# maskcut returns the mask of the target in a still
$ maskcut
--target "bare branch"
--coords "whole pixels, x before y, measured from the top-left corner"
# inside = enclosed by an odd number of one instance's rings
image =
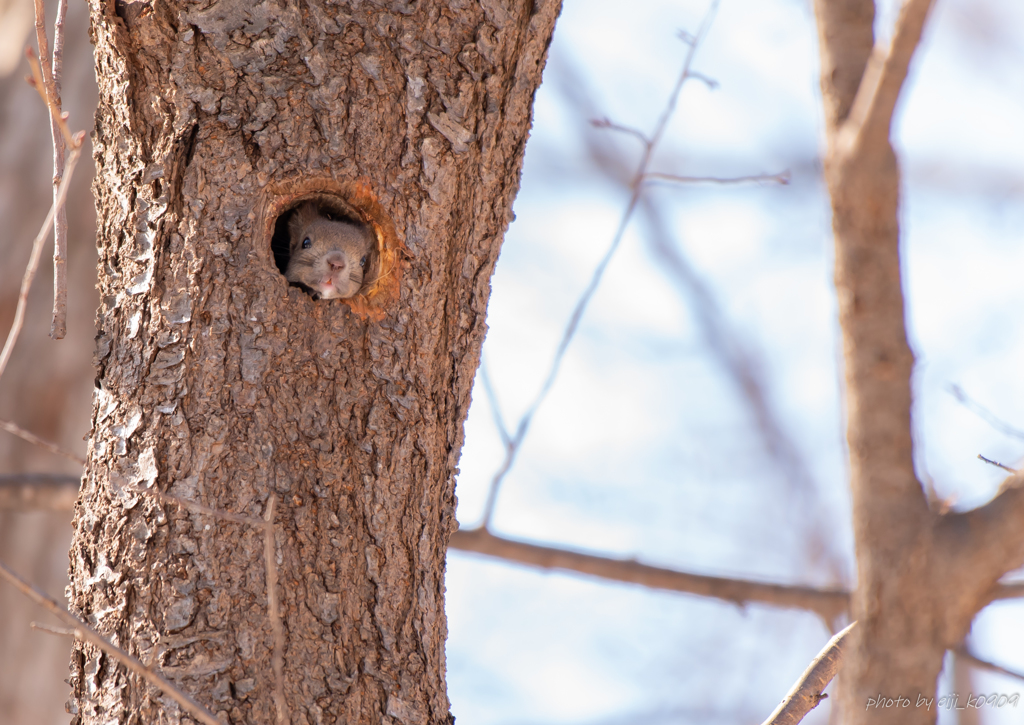
[[[30,47],[25,50],[32,74],[27,80],[31,86],[35,88],[48,109],[52,121],[56,122],[67,145],[73,148],[84,140],[84,135],[76,141],[77,136],[72,134],[67,123],[67,114],[55,105],[55,101],[48,93],[44,70]]]
[[[978,668],[1013,678],[1019,680],[1024,681],[1024,674],[1000,666],[981,659],[969,651],[963,644],[952,650],[956,656]]]
[[[66,333],[67,297],[67,216],[64,206],[56,202],[65,167],[65,145],[76,145],[66,122],[67,116],[62,110],[61,83],[63,63],[64,23],[67,10],[67,0],[59,0],[55,25],[54,50],[52,62],[48,54],[45,26],[45,10],[43,0],[34,0],[35,26],[40,59],[36,63],[29,48],[27,53],[33,76],[33,83],[42,97],[50,113],[54,171],[53,182],[56,216],[54,227],[54,305],[50,336],[54,339],[62,339]]]
[[[1007,598],[999,594],[1012,590],[1024,591],[1020,584],[999,586],[997,582],[1006,573],[1024,565],[1024,530],[1020,525],[1024,512],[1024,474],[1019,472],[1004,479],[996,496],[984,505],[969,511],[947,513],[937,520],[933,542],[935,560],[946,561],[944,579],[949,585],[949,596],[944,600],[951,611],[973,613],[993,598]]]
[[[275,690],[276,712],[278,725],[288,725],[289,716],[284,689],[283,657],[286,643],[277,594],[277,574],[274,527],[273,523],[276,500],[276,496],[271,494],[265,514],[264,534],[266,574],[270,622],[274,640],[272,663],[275,679]]]
[[[743,605],[751,602],[813,610],[828,621],[846,610],[848,592],[768,584],[728,578],[709,577],[653,567],[638,563],[512,541],[476,529],[454,533],[449,544],[453,549],[473,552],[537,567],[563,569],[611,580],[721,599]],[[15,474],[0,477],[0,510],[70,510],[77,499],[79,479],[62,474]],[[265,529],[267,521],[209,507],[154,490],[144,492],[164,502],[221,519]],[[1024,582],[998,585],[990,594],[990,601],[1024,598]]]
[[[84,137],[84,132],[79,132],[75,137],[78,143],[73,145],[64,176],[61,181],[54,202],[33,244],[31,255],[23,279],[14,319],[5,344],[0,356],[0,378],[3,375],[24,322],[24,317],[28,294],[37,270],[43,245],[55,216],[55,212],[63,203],[73,172],[81,151],[81,142]]]
[[[54,251],[53,258],[54,280],[54,302],[50,336],[54,340],[62,339],[66,336],[67,322],[67,296],[68,292],[67,271],[67,240],[68,224],[66,206],[61,204],[58,210],[54,225]],[[54,177],[55,192],[60,183],[64,167],[64,141],[58,133],[53,134],[55,172]]]
[[[682,88],[686,81],[693,78],[692,65],[697,50],[707,35],[718,8],[719,0],[713,0],[705,14],[697,31],[688,41],[689,48],[684,63],[683,69],[650,138],[650,144],[646,154],[640,163],[637,175],[637,181],[646,170],[654,150],[666,130],[668,122],[675,111]],[[702,81],[707,79],[703,76],[699,76]]]
[[[906,0],[902,6],[889,47],[875,46],[870,56],[848,116],[837,134],[837,144],[846,152],[870,139],[887,141],[894,110],[912,58],[922,35],[924,24],[934,0]]]
[[[968,396],[960,386],[954,384],[949,386],[948,391],[966,408],[977,415],[994,429],[1008,436],[1024,440],[1024,430],[1019,429],[1005,422],[989,410]]]
[[[0,576],[8,581],[28,597],[73,628],[76,639],[86,642],[98,648],[159,689],[176,702],[190,715],[206,725],[223,725],[220,721],[206,708],[162,676],[144,665],[141,661],[114,645],[87,624],[66,610],[57,602],[20,578],[2,562],[0,562]]]
[[[703,83],[711,90],[716,90],[719,86],[719,82],[716,80],[710,77],[700,73],[693,72],[689,75],[691,79],[699,81]]]
[[[42,87],[40,91],[45,94],[44,99],[52,110],[52,104],[57,98],[53,83],[53,71],[48,52],[48,44],[45,26],[45,11],[43,0],[34,0],[34,23],[39,54],[39,64],[41,72]]]
[[[67,10],[67,0],[58,0],[52,63],[53,104],[59,112],[59,116],[51,116],[51,135],[54,153],[53,158],[54,169],[53,184],[55,198],[64,172],[65,162],[65,139],[63,132],[67,128],[66,117],[62,110],[61,87],[63,64],[64,26]],[[50,336],[56,340],[62,339],[66,336],[68,283],[67,279],[67,244],[68,224],[66,206],[60,204],[54,224],[54,252],[53,257],[54,279],[54,300]]]
[[[55,454],[68,459],[83,466],[86,464],[86,460],[75,454],[67,451],[55,444],[39,437],[15,424],[12,422],[0,419],[0,429],[1,429],[28,442],[41,447]]]
[[[610,580],[719,599],[743,606],[749,603],[755,603],[814,611],[829,623],[848,609],[849,593],[839,590],[822,590],[809,587],[790,586],[687,573],[645,565],[636,561],[617,559],[525,543],[494,536],[483,529],[458,531],[451,535],[450,547],[541,568],[566,570]]]
[[[0,476],[0,511],[66,511],[72,509],[79,493],[80,478],[72,475],[52,474],[9,474]]]
[[[788,185],[790,181],[790,172],[787,170],[773,174],[762,174],[733,177],[714,177],[684,176],[659,172],[649,172],[644,175],[643,182],[649,182],[662,181],[680,183],[704,183],[719,184],[760,183],[766,182],[784,185]]]
[[[823,691],[835,676],[840,668],[844,649],[848,641],[847,637],[858,622],[854,622],[832,637],[768,719],[762,725],[796,725],[827,696]]]
[[[481,380],[492,411],[492,415],[498,432],[503,444],[507,447],[512,443],[504,419],[501,412],[499,403],[489,375],[488,368],[485,361],[482,361],[480,366]]]
[[[1018,582],[1019,583],[998,584],[991,597],[991,601],[1018,598],[1024,598],[1024,583]]]
[[[54,50],[52,61],[52,73],[54,92],[54,98],[58,108],[61,108],[61,88],[63,65],[64,27],[67,11],[67,0],[58,0],[57,16],[55,22]]]
[[[978,454],[977,458],[984,462],[1007,471],[1011,473],[1017,473],[1017,470],[998,462],[988,458],[981,454]]]
[[[624,133],[638,139],[645,147],[649,147],[651,143],[650,139],[642,132],[637,129],[623,125],[615,123],[606,118],[600,119],[591,119],[590,124],[595,128],[612,130]]]
[[[284,690],[283,658],[286,642],[277,592],[278,573],[276,560],[274,516],[277,496],[271,493],[263,519],[251,517],[213,508],[152,489],[144,492],[160,500],[177,505],[197,513],[210,515],[220,519],[258,527],[262,530],[264,537],[264,552],[268,607],[268,615],[274,640],[272,663],[275,679],[275,697],[278,725],[287,725],[290,719]]]
[[[499,488],[503,479],[512,466],[534,416],[553,386],[568,347],[574,337],[585,310],[596,291],[611,260],[617,250],[642,194],[644,178],[654,152],[678,103],[679,95],[684,84],[691,76],[691,69],[697,48],[706,36],[718,6],[719,0],[713,0],[689,46],[680,74],[651,136],[645,143],[644,151],[630,185],[631,195],[612,240],[608,248],[595,269],[588,284],[579,298],[550,364],[548,374],[537,395],[522,417],[507,450],[505,458],[492,480],[487,499],[482,525],[485,530],[490,527]]]
[[[30,628],[40,631],[60,636],[69,636],[74,637],[76,633],[74,629],[54,627],[36,622],[33,621],[29,623]]]

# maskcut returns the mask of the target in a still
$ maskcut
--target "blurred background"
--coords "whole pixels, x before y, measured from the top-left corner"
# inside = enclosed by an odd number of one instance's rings
[[[10,421],[81,456],[87,452],[83,438],[89,430],[93,381],[93,319],[99,300],[96,290],[95,214],[90,189],[92,172],[91,145],[87,142],[68,194],[68,315],[66,339],[55,343],[49,337],[53,296],[52,242],[46,247],[29,300],[23,331],[0,384],[0,419]],[[30,73],[24,54],[33,23],[32,0],[0,0],[0,339],[5,340],[15,313],[19,290],[32,245],[52,201],[52,148],[47,111],[38,95],[23,79]],[[70,722],[65,711],[70,644],[66,638],[29,629],[31,620],[54,625],[58,622],[5,582],[0,585],[0,722],[4,725],[47,725]],[[0,510],[0,559],[55,598],[64,601],[71,533],[71,512],[16,512]],[[85,2],[69,2],[64,59],[63,108],[71,113],[71,128],[91,130],[97,94],[92,65],[92,49],[87,34],[87,8]],[[81,467],[0,430],[0,478],[23,473],[57,473],[81,475]],[[51,1],[49,6],[51,39],[56,3]]]
[[[828,588],[853,586],[854,570],[842,422],[841,359],[832,277],[830,205],[821,175],[822,136],[816,30],[809,0],[723,0],[693,62],[702,79],[688,81],[649,168],[666,174],[722,178],[788,172],[790,184],[649,184],[569,346],[554,385],[536,412],[495,500],[490,528],[496,535],[701,574]],[[992,497],[1006,473],[977,460],[978,453],[1014,467],[1024,455],[1024,328],[1024,7],[1012,0],[938,0],[905,88],[894,133],[903,171],[904,276],[911,344],[917,356],[914,417],[919,473],[935,500],[958,509],[977,506]],[[466,725],[669,723],[760,723],[831,635],[812,613],[663,592],[452,551],[448,563],[448,680],[453,712]],[[623,219],[643,145],[632,134],[591,125],[600,118],[650,135],[665,108],[689,47],[679,33],[695,33],[709,9],[707,1],[566,0],[537,102],[521,190],[493,283],[488,332],[458,477],[459,521],[468,530],[481,524],[493,478],[506,459],[502,431],[513,434],[538,394],[570,318]],[[52,273],[44,257],[18,351],[0,385],[0,416],[83,454],[89,416],[95,265],[86,159],[71,195],[69,337],[56,344],[48,339]],[[49,202],[50,144],[44,109],[22,79],[31,18],[29,0],[0,0],[0,321],[0,333],[10,325],[29,246]],[[65,723],[67,642],[26,628],[43,617],[8,587],[0,587],[0,723]],[[64,592],[71,513],[0,513],[0,556],[57,597]],[[1024,674],[1024,607],[1015,601],[991,605],[976,619],[969,644],[976,656]],[[95,97],[83,2],[70,4],[64,94],[73,129],[90,128]],[[1024,682],[949,658],[939,692],[1024,694]],[[0,473],[73,472],[75,466],[0,432]],[[940,713],[940,723],[1019,723],[1024,706]],[[876,31],[887,38],[897,5],[880,2]],[[830,716],[828,699],[804,722],[824,724]]]

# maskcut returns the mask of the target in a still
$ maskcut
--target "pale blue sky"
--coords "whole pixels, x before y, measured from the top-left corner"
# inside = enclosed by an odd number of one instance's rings
[[[720,83],[714,92],[696,81],[687,86],[653,168],[678,174],[731,175],[793,170],[791,186],[659,187],[649,195],[677,250],[686,256],[725,323],[766,384],[768,406],[794,444],[810,488],[803,493],[767,453],[735,384],[711,349],[694,302],[654,254],[644,222],[632,223],[570,349],[557,382],[537,417],[498,501],[493,527],[502,535],[641,560],[687,571],[809,584],[851,583],[852,550],[842,434],[838,334],[831,278],[830,215],[816,160],[822,143],[816,35],[808,2],[724,0],[694,68]],[[920,473],[957,506],[975,506],[991,496],[1004,476],[976,459],[979,452],[1012,465],[1024,455],[1024,440],[1001,434],[949,394],[953,384],[1018,428],[1024,428],[1024,337],[1021,333],[1024,208],[1024,73],[1024,45],[1004,28],[1024,28],[1024,12],[1007,1],[946,0],[938,4],[903,99],[895,135],[904,171],[904,265],[911,341],[917,355],[915,421]],[[455,716],[474,725],[534,723],[748,723],[763,720],[829,635],[813,615],[752,606],[746,612],[714,601],[515,567],[455,552],[448,558],[449,686]],[[588,133],[635,164],[640,146],[628,136],[589,129],[565,89],[584,94],[597,115],[650,131],[679,71],[685,51],[675,32],[696,29],[707,3],[684,0],[633,3],[566,0],[541,89],[516,212],[495,276],[484,356],[507,423],[512,428],[538,389],[571,310],[612,237],[628,195],[596,170],[587,156]],[[479,522],[488,484],[504,453],[478,379],[458,480],[459,520],[469,528]],[[1006,604],[979,617],[974,645],[986,657],[1024,672],[1020,605]],[[1021,683],[986,676],[975,681],[982,690],[1024,690]],[[813,534],[824,536],[832,555],[809,550]],[[895,17],[887,2],[877,23],[884,34]],[[1014,713],[1001,712],[985,723],[1010,723]],[[825,723],[824,706],[805,722]]]

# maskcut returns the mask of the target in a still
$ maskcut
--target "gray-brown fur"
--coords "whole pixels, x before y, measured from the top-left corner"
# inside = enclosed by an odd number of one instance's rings
[[[333,220],[321,214],[314,202],[306,202],[297,208],[289,222],[290,256],[285,276],[291,282],[299,283],[314,291],[322,299],[347,298],[358,293],[364,282],[364,275],[375,240],[371,231],[364,225],[348,221]]]

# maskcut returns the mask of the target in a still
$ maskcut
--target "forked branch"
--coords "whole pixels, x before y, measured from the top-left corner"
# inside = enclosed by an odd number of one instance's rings
[[[867,143],[887,142],[894,110],[907,75],[910,63],[921,38],[925,21],[934,0],[906,0],[901,9],[889,47],[876,45],[872,51],[853,102],[849,115],[839,131],[837,143],[845,150]]]

